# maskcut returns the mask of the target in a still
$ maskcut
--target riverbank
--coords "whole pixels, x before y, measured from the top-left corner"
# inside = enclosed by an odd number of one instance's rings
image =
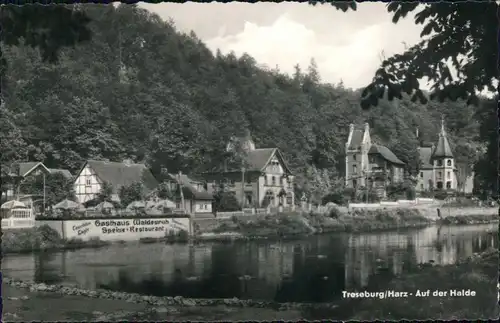
[[[451,225],[483,224],[498,221],[498,214],[491,210],[475,213],[470,210],[463,215],[447,216],[448,212],[443,212],[442,219],[430,215],[437,214],[436,210],[417,208],[361,209],[355,209],[347,213],[335,208],[331,208],[328,213],[290,213],[263,215],[234,216],[230,218],[214,218],[195,220],[195,235],[190,237],[184,230],[177,233],[167,232],[163,238],[144,238],[132,243],[154,243],[158,242],[175,243],[185,243],[189,241],[222,241],[265,239],[294,239],[314,234],[342,232],[370,232],[424,227],[432,224]],[[78,239],[62,239],[58,232],[44,224],[43,226],[26,229],[12,229],[3,231],[2,242],[2,253],[7,254],[54,250],[72,250],[84,248],[99,248],[113,243],[124,244],[124,241],[105,241],[95,238],[85,241]]]
[[[230,306],[223,304],[208,306],[193,305],[189,300],[184,300],[185,304],[152,304],[145,302],[134,302],[122,299],[108,299],[96,298],[92,295],[72,295],[33,290],[13,286],[11,281],[2,285],[3,307],[3,319],[7,321],[17,321],[21,322],[36,321],[81,321],[85,322],[100,321],[143,321],[220,321],[224,320],[235,321],[242,321],[250,318],[265,321],[276,321],[281,319],[290,320],[298,320],[301,316],[299,310],[288,309],[284,310],[269,308],[263,308]],[[59,306],[54,307],[54,300]]]
[[[498,216],[494,211],[474,213],[470,210],[463,215],[449,216],[438,218],[436,210],[417,208],[361,209],[355,209],[347,213],[333,207],[328,213],[292,213],[273,215],[255,215],[237,216],[221,219],[204,219],[195,222],[197,227],[195,239],[217,241],[240,240],[267,239],[277,238],[284,239],[323,233],[346,232],[370,232],[423,227],[434,224],[448,225],[453,224],[461,225],[474,224],[484,224],[498,221]],[[431,216],[431,212],[435,212],[436,216]]]
[[[22,229],[10,229],[2,231],[2,238],[1,245],[3,254],[29,253],[32,252],[58,250],[75,250],[85,248],[98,248],[107,246],[113,243],[120,244],[125,244],[125,241],[103,241],[98,238],[92,238],[86,241],[79,239],[62,239],[58,232],[46,225],[42,226]],[[134,242],[136,243],[154,243],[158,242],[173,243],[179,242],[186,243],[189,239],[187,232],[181,231],[176,233],[172,232],[167,232],[163,238],[144,238]]]
[[[2,288],[4,300],[4,318],[10,321],[15,320],[23,321],[38,320],[46,321],[72,320],[102,321],[113,320],[152,320],[171,321],[204,320],[214,321],[223,319],[233,321],[253,319],[264,320],[297,320],[301,318],[301,311],[305,309],[330,309],[336,306],[332,304],[296,303],[281,303],[264,301],[244,300],[236,298],[226,299],[199,299],[178,297],[161,297],[103,290],[86,290],[73,286],[57,285],[29,282],[4,278]],[[45,311],[56,298],[58,307],[49,311]]]
[[[396,297],[384,298],[344,299],[338,308],[349,306],[349,310],[346,317],[342,317],[336,310],[314,311],[305,314],[307,319],[317,319],[321,317],[333,317],[344,320],[370,321],[379,320],[453,320],[497,320],[499,313],[497,297],[498,293],[498,250],[491,248],[481,254],[477,254],[454,265],[438,266],[428,263],[420,266],[412,272],[393,279],[385,286],[383,286],[383,290],[407,293],[407,297]],[[450,296],[451,290],[458,291],[474,291],[476,296]],[[432,296],[433,292],[437,290],[442,291],[447,291],[447,296]],[[430,291],[430,296],[424,297],[417,296],[417,291],[425,292]]]

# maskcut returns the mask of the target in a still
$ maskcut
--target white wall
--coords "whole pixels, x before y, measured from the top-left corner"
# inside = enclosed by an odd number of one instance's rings
[[[83,203],[91,200],[95,198],[99,192],[101,188],[101,182],[92,169],[87,165],[82,169],[82,170],[76,179],[74,185],[75,192],[79,203]]]
[[[104,241],[111,241],[115,240],[130,241],[138,240],[142,238],[160,238],[164,237],[166,232],[173,230],[177,232],[181,230],[189,231],[189,218],[142,218],[130,219],[109,218],[105,219],[70,220],[50,221],[37,221],[37,227],[46,224],[57,230],[65,239],[77,238],[85,241],[94,238],[98,238]]]
[[[195,213],[212,213],[212,201],[208,200],[206,201],[195,201]]]

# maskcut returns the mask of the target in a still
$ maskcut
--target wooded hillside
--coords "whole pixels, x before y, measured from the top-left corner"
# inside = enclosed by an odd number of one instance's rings
[[[258,147],[277,147],[281,149],[298,178],[298,184],[308,189],[322,184],[320,178],[336,184],[344,171],[344,147],[350,123],[370,122],[373,140],[387,146],[408,165],[408,171],[414,173],[416,169],[417,127],[423,142],[435,142],[439,131],[441,115],[445,115],[447,128],[458,161],[473,164],[484,151],[492,132],[480,134],[479,128],[491,111],[476,113],[478,109],[461,102],[433,102],[423,105],[405,98],[391,102],[382,99],[378,106],[367,111],[362,110],[359,103],[360,90],[347,89],[341,84],[324,84],[313,59],[308,67],[296,66],[294,75],[286,75],[277,69],[262,68],[249,54],[238,57],[233,54],[212,53],[194,33],[184,34],[177,31],[173,22],[164,22],[157,16],[131,5],[118,6],[86,5],[85,11],[91,20],[92,38],[89,42],[61,50],[59,61],[54,64],[42,61],[38,50],[23,45],[4,47],[4,56],[9,66],[3,84],[4,104],[0,118],[0,136],[1,162],[4,166],[16,161],[43,161],[48,167],[69,169],[75,173],[85,159],[122,160],[126,158],[146,162],[159,177],[161,168],[168,168],[169,172],[198,173],[221,163],[228,137],[239,134],[244,128],[249,128]]]

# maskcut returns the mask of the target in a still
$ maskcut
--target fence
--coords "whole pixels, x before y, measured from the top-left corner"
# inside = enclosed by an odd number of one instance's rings
[[[243,216],[259,214],[269,214],[284,213],[291,212],[295,210],[295,207],[269,207],[267,208],[245,208],[241,211],[225,212],[217,212],[217,218],[228,218],[234,216]]]
[[[419,206],[430,205],[438,203],[436,200],[428,198],[418,198],[414,200],[400,200],[392,202],[390,201],[382,201],[378,203],[350,203],[348,208],[376,208],[385,207],[383,208],[390,207],[405,207]]]
[[[2,220],[1,224],[3,229],[31,228],[35,226],[35,217],[33,211],[30,209],[15,209],[11,210],[2,210]]]

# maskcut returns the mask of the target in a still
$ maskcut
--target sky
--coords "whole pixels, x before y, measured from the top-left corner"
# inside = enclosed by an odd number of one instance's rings
[[[139,2],[139,6],[159,15],[164,20],[173,19],[178,30],[185,32],[194,31],[201,40],[212,50],[220,49],[223,54],[233,51],[239,56],[246,52],[256,59],[258,63],[273,68],[277,66],[283,72],[292,73],[294,65],[299,64],[305,70],[314,56],[323,82],[337,84],[342,80],[345,87],[358,88],[366,86],[371,80],[382,59],[404,51],[405,46],[412,46],[420,40],[421,25],[415,25],[411,15],[396,24],[392,23],[391,16],[387,11],[384,3],[358,3],[357,11],[344,13],[329,5],[312,6],[307,4],[290,2],[279,3],[263,2],[254,4],[238,2],[226,3],[197,3],[189,2],[184,4],[168,3],[152,4]]]

